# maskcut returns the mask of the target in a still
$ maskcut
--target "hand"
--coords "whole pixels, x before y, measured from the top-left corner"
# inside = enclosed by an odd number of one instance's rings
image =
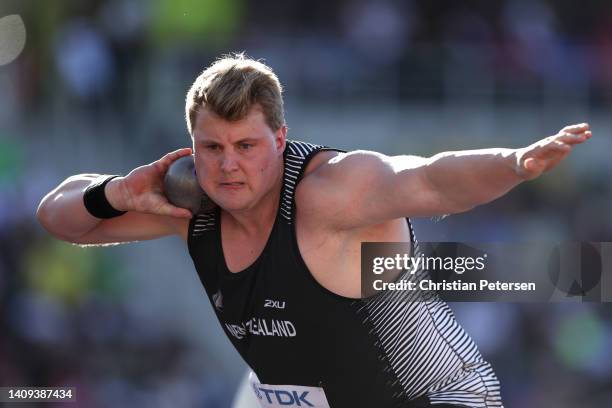
[[[573,146],[584,142],[592,137],[588,122],[574,125],[566,126],[555,135],[548,137],[522,149],[517,149],[517,174],[525,180],[531,180],[538,177],[543,173],[553,168],[571,152]]]
[[[127,176],[114,179],[109,182],[105,190],[107,198],[112,206],[118,210],[139,212],[185,218],[191,218],[192,214],[189,210],[172,205],[165,196],[163,188],[165,174],[172,163],[179,158],[193,154],[191,148],[183,148],[167,154],[157,161],[137,168],[131,171]]]

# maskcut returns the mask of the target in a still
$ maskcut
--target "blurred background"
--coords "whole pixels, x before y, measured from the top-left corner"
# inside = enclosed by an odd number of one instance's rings
[[[556,132],[566,124],[589,121],[595,137],[574,150],[566,162],[537,181],[525,183],[494,203],[440,220],[415,219],[416,235],[422,241],[612,241],[612,148],[610,112],[612,101],[612,3],[604,1],[559,1],[323,0],[273,2],[269,0],[74,0],[54,1],[2,0],[0,7],[0,386],[77,386],[79,407],[229,407],[245,366],[219,328],[183,243],[177,237],[103,248],[81,248],[52,238],[37,223],[34,212],[43,196],[70,175],[81,173],[124,174],[175,149],[191,145],[184,121],[184,95],[198,73],[224,52],[243,51],[273,67],[284,85],[289,137],[347,149],[371,149],[390,154],[430,155],[446,150],[523,146]],[[457,317],[498,373],[506,407],[612,407],[612,304],[572,303],[537,304],[453,303]]]

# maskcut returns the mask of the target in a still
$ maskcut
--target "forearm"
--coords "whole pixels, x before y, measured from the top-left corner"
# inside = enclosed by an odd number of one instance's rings
[[[78,238],[96,227],[102,220],[91,215],[84,206],[83,195],[86,188],[101,178],[107,176],[96,174],[80,174],[68,178],[44,197],[41,201],[37,210],[37,218],[43,227],[53,235],[61,239]],[[119,202],[118,179],[112,179],[105,187],[105,194],[111,205],[119,210]]]
[[[488,149],[442,152],[431,157],[425,169],[426,176],[432,188],[439,192],[452,208],[456,208],[458,212],[465,211],[474,207],[491,201],[501,196],[524,180],[517,173],[517,153],[516,149],[496,148]]]

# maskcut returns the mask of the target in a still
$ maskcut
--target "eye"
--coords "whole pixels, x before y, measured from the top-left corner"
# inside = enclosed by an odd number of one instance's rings
[[[253,144],[244,142],[246,143],[240,143],[239,146],[240,149],[245,151],[251,149],[253,146]]]
[[[215,151],[219,149],[219,145],[215,144],[208,144],[204,146],[206,150],[211,151]]]

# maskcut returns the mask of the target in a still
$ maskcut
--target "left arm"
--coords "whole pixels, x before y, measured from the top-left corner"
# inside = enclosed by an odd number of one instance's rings
[[[478,205],[487,203],[503,195],[521,182],[534,179],[554,167],[570,153],[572,146],[586,141],[591,135],[588,124],[566,126],[556,135],[548,137],[521,149],[507,149],[499,148],[465,151],[440,153],[431,158],[431,165],[426,167],[425,172],[433,188],[443,192],[446,199],[453,203],[455,209],[466,211]]]
[[[306,177],[297,192],[302,211],[312,211],[323,222],[340,229],[358,228],[397,218],[411,216],[430,216],[463,212],[498,198],[523,181],[533,179],[554,167],[569,154],[573,146],[592,137],[588,124],[566,126],[557,134],[520,149],[508,149],[500,148],[447,152],[440,153],[428,158],[413,156],[386,156],[380,153],[360,151],[338,155],[322,165]]]

